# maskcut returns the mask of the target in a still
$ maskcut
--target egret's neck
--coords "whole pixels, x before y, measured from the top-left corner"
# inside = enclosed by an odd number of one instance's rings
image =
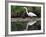
[[[26,12],[28,15],[28,11],[26,7]]]

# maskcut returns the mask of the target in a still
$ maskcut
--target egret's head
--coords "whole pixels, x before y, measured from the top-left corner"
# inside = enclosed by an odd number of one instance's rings
[[[28,9],[26,7],[23,8]]]

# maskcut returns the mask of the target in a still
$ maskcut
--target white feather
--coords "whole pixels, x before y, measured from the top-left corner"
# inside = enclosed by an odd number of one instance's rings
[[[24,7],[26,10],[27,15],[33,17],[34,16],[38,16],[32,12],[27,13],[29,12],[28,11],[26,7]],[[27,25],[26,30],[27,30],[29,25],[32,25],[37,22],[35,21],[31,22],[28,22]]]
[[[31,12],[29,12],[28,15],[29,16],[33,17],[31,16],[37,16],[37,15]]]
[[[38,16],[32,12],[29,12],[28,14],[28,9],[25,7],[24,7],[26,10],[27,15],[32,17],[33,16]]]

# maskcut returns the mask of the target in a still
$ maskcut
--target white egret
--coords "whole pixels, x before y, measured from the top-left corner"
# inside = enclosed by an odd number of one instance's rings
[[[32,12],[28,12],[28,9],[25,7],[24,7],[26,10],[27,15],[33,17],[34,16],[38,16]],[[33,21],[29,22],[28,21],[26,28],[27,31],[29,25],[31,25],[31,26],[35,23],[37,22],[35,21],[31,22]]]
[[[27,15],[32,17],[33,16],[38,16],[32,12],[28,12],[28,9],[25,7],[24,7],[26,10]]]

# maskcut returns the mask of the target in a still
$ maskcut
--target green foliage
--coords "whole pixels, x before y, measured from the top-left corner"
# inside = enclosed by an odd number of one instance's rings
[[[11,12],[16,13],[26,12],[25,11],[25,9],[23,7],[19,6],[11,6]]]
[[[39,17],[41,17],[41,7],[31,7],[33,8],[33,12]]]
[[[12,4],[11,9],[11,13],[12,15],[10,16],[20,16],[21,17],[22,15],[26,15],[23,13],[26,13],[26,9],[25,11],[24,6],[13,6]],[[31,7],[33,6],[29,7],[31,6],[27,7],[28,11],[29,12],[33,12],[34,13],[39,17],[41,17],[41,7]]]

